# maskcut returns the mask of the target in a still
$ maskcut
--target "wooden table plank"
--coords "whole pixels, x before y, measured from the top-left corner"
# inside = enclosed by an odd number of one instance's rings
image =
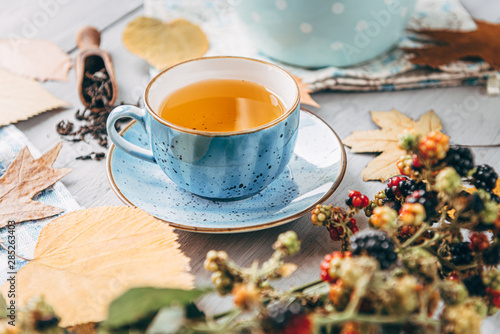
[[[38,1],[28,0],[9,1],[8,7],[3,3],[0,12],[0,38],[25,38],[46,39],[54,42],[67,52],[76,46],[74,35],[82,25],[93,25],[101,30],[130,11],[142,5],[143,0],[129,0],[125,1],[117,0],[78,0],[74,1],[66,0],[42,0]]]

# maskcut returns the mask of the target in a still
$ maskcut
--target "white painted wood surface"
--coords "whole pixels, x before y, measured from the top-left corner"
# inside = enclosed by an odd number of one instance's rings
[[[485,144],[500,143],[500,98],[486,96],[482,87],[464,87],[394,92],[372,93],[340,93],[326,92],[315,94],[314,98],[323,106],[319,109],[310,108],[318,115],[328,122],[337,132],[341,138],[345,138],[354,130],[376,129],[369,116],[369,110],[388,110],[395,108],[414,118],[418,117],[430,109],[434,109],[444,123],[444,132],[452,137],[453,143],[468,144]],[[0,5],[0,38],[22,36],[30,25],[35,25],[36,31],[31,37],[52,40],[66,51],[74,49],[74,34],[83,25],[93,25],[101,29],[107,27],[102,36],[101,46],[112,55],[119,88],[119,101],[135,103],[141,95],[149,77],[147,64],[127,51],[121,41],[121,34],[127,22],[142,11],[139,0],[122,1],[118,0],[41,0],[37,1],[21,0],[11,1],[1,0]],[[295,230],[302,241],[302,252],[291,260],[299,265],[298,271],[280,287],[300,284],[317,278],[319,274],[319,264],[324,254],[339,247],[330,240],[326,230],[312,225],[307,216],[284,226],[248,234],[218,235],[197,234],[179,231],[179,240],[182,249],[192,260],[192,271],[198,285],[210,285],[209,274],[203,270],[203,262],[206,252],[212,249],[225,249],[234,260],[243,265],[248,264],[255,258],[264,260],[272,253],[271,246],[278,234],[289,229]],[[92,207],[104,205],[122,205],[110,188],[106,178],[104,161],[77,161],[74,157],[94,151],[103,151],[94,143],[66,143],[56,163],[56,167],[68,167],[74,170],[62,181],[83,207]],[[75,110],[82,107],[77,95],[73,69],[68,83],[48,82],[43,85],[58,97],[72,103],[72,107],[65,110],[48,112],[17,125],[41,151],[45,151],[61,140],[55,129],[57,123],[64,119],[74,120]],[[379,182],[363,182],[359,174],[374,155],[351,154],[347,148],[348,162],[347,172],[340,188],[328,201],[342,205],[349,189],[357,189],[371,197],[383,187]],[[474,149],[477,163],[489,163],[500,171],[500,149]],[[478,16],[485,14],[494,19],[500,17],[500,6],[495,5],[496,14],[492,13],[488,5],[496,1],[485,1],[467,0]],[[210,299],[203,303],[206,310],[212,312],[229,306],[228,300]],[[360,215],[359,223],[362,228],[366,226],[366,219]],[[485,334],[494,331],[485,327]]]

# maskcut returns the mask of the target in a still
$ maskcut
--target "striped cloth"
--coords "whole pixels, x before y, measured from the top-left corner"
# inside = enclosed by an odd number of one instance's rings
[[[35,159],[41,156],[40,151],[13,125],[8,126],[0,127],[0,177],[4,174],[7,168],[24,146],[28,146],[29,150]],[[38,238],[43,227],[49,223],[55,217],[17,224],[15,229],[16,245],[16,254],[20,255],[26,258],[33,258],[34,251]],[[66,188],[60,181],[54,185],[36,195],[34,199],[43,203],[63,209],[64,213],[77,210],[81,208]],[[4,249],[0,249],[0,284],[4,283],[8,277],[8,264],[7,253]],[[16,271],[26,264],[27,262],[16,257]],[[7,228],[3,227],[0,231],[0,237],[7,241]]]

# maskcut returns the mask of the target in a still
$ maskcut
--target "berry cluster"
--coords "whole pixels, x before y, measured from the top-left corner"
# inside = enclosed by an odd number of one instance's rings
[[[371,230],[367,230],[359,233],[351,239],[351,250],[353,255],[360,255],[365,254],[374,257],[379,263],[381,269],[386,269],[397,260],[397,256],[395,252],[393,241],[389,237],[386,232]]]
[[[498,175],[492,167],[488,165],[484,164],[477,167],[475,173],[473,174],[474,184],[478,189],[483,189],[486,191],[491,192],[495,187],[496,183],[498,179]]]
[[[418,151],[420,155],[423,159],[433,163],[440,160],[444,159],[449,149],[449,137],[445,135],[440,132],[430,132],[421,139],[418,147]]]
[[[348,197],[346,200],[346,205],[350,207],[360,208],[364,208],[368,206],[369,202],[369,198],[357,191],[351,190],[349,193]]]
[[[448,166],[453,167],[460,176],[465,177],[468,173],[468,172],[474,168],[474,159],[471,151],[467,148],[456,146],[451,146],[445,158],[445,162]]]
[[[419,203],[424,207],[426,216],[430,218],[436,215],[437,211],[438,202],[437,193],[433,191],[419,190],[414,190],[406,200],[407,203]]]
[[[352,203],[348,212],[341,208],[333,208],[332,205],[322,205],[318,204],[311,212],[311,220],[315,225],[324,226],[329,230],[330,238],[334,241],[342,241],[343,245],[346,245],[349,237],[359,231],[356,220],[353,216],[359,209],[363,207],[362,205],[367,206],[369,201],[367,197],[359,193],[354,191],[348,199]],[[361,201],[361,206],[354,206],[353,203],[357,205]]]
[[[283,302],[277,302],[268,307],[261,322],[261,326],[265,333],[276,334],[310,334],[312,331],[312,322],[302,306],[297,301],[289,305]]]
[[[338,277],[335,273],[336,266],[340,264],[342,259],[346,258],[351,257],[351,252],[343,252],[335,251],[330,254],[325,255],[320,265],[320,276],[322,280],[328,282],[332,283],[336,281]]]
[[[453,244],[450,246],[451,262],[454,264],[458,266],[470,264],[474,259],[474,257],[471,250],[471,243],[467,242],[461,242]]]

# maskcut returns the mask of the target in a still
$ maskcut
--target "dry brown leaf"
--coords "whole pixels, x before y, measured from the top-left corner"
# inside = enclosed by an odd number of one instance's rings
[[[296,81],[299,88],[300,94],[300,100],[301,104],[305,104],[319,108],[320,106],[311,96],[310,94],[312,91],[306,83],[303,83],[301,78],[292,75],[292,76],[295,80]]]
[[[407,48],[406,51],[412,54],[410,61],[416,64],[425,65],[436,68],[454,61],[473,57],[480,58],[487,62],[493,68],[500,70],[500,43],[498,43],[498,36],[500,33],[500,24],[476,20],[477,29],[473,31],[462,32],[458,31],[442,30],[423,30],[415,32],[431,37],[440,43],[428,47],[418,48]]]
[[[96,332],[96,323],[85,323],[87,324],[83,324],[74,326],[67,328],[68,331],[73,334],[95,334]]]
[[[69,104],[55,97],[43,88],[39,83],[34,80],[24,78],[0,68],[0,126],[5,125],[29,118],[45,111],[69,105]]]
[[[122,38],[124,44],[129,51],[144,59],[151,65],[159,70],[163,69],[183,61],[203,56],[208,51],[209,45],[207,37],[200,27],[184,19],[178,19],[165,23],[157,19],[149,17],[138,17],[130,22],[124,30]]]
[[[193,287],[193,276],[186,272],[190,261],[179,249],[177,236],[169,225],[149,215],[141,209],[128,207],[99,207],[70,213],[56,219],[43,228],[36,247],[33,259],[17,273],[17,307],[25,305],[28,300],[41,294],[61,318],[60,326],[66,327],[93,322],[99,322],[105,319],[110,302],[130,288],[140,286],[166,287],[188,289]],[[8,287],[5,283],[0,289],[5,297]]]
[[[400,112],[394,109],[391,111],[371,111],[372,120],[382,129],[377,130],[359,131],[355,131],[347,138],[342,142],[350,148],[353,153],[382,153],[372,160],[362,172],[363,180],[379,180],[383,182],[391,177],[399,174],[396,164],[397,160],[406,153],[398,147],[398,135],[406,129],[413,128],[420,134],[426,134],[431,131],[441,131],[442,124],[439,118],[432,110],[423,115],[417,122]]]
[[[71,66],[71,58],[55,44],[51,42],[43,40],[23,39],[0,39],[0,66],[12,72],[29,78],[43,81],[48,80],[53,80],[68,81],[68,73]]]
[[[31,200],[35,195],[41,191],[52,185],[72,170],[67,168],[59,169],[54,169],[52,166],[57,157],[59,152],[62,147],[62,143],[59,143],[38,159],[33,158],[27,147],[24,147],[18,154],[5,173],[0,179],[0,228],[6,226],[9,220],[17,223],[49,217],[56,215],[64,210]]]

